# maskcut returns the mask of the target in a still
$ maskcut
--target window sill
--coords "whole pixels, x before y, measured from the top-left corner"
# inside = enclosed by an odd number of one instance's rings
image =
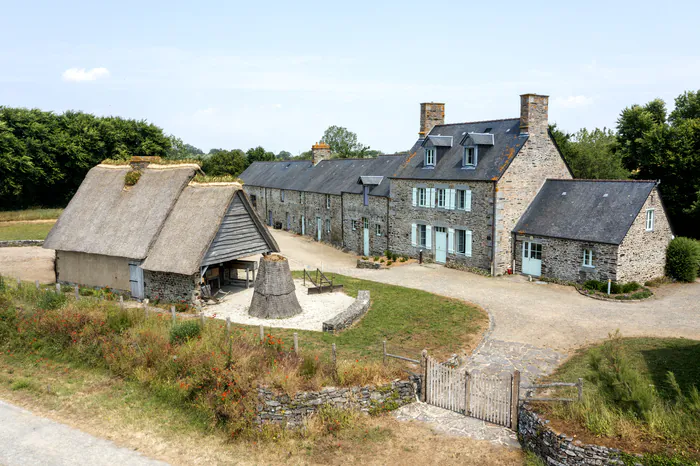
[[[435,167],[434,165],[431,165],[422,167],[424,169],[434,169]]]
[[[582,271],[591,271],[595,270],[596,267],[591,265],[592,266],[586,265],[582,265],[580,269]]]
[[[466,166],[462,166],[461,169],[466,170],[475,170],[476,168],[476,166],[474,165],[464,165]]]

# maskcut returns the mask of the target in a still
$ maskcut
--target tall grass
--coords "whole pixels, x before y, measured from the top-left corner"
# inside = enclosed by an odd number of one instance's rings
[[[300,390],[316,390],[326,385],[346,386],[385,383],[401,375],[395,370],[359,360],[339,361],[336,369],[323,354],[308,351],[298,355],[279,337],[269,333],[262,342],[250,328],[235,327],[228,338],[222,321],[209,321],[202,327],[193,319],[173,325],[169,315],[144,316],[142,310],[120,308],[112,302],[87,299],[75,301],[59,293],[24,286],[7,288],[0,295],[0,350],[37,353],[43,356],[108,369],[115,375],[139,382],[175,403],[190,406],[206,414],[212,426],[221,426],[235,436],[252,435],[257,401],[257,387],[262,385],[290,395]]]
[[[12,211],[0,211],[0,222],[13,221],[43,220],[50,219],[57,219],[64,209],[56,208],[31,208],[31,209]]]

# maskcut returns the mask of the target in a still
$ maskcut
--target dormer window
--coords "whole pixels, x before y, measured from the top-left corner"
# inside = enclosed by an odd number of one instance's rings
[[[435,166],[436,160],[436,149],[434,148],[426,148],[425,151],[425,165],[428,166]]]
[[[475,146],[471,147],[464,147],[463,167],[476,167],[477,163],[478,153],[478,148]]]

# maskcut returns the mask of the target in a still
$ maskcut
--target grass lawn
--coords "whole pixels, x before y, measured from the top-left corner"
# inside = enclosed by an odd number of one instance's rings
[[[0,241],[17,240],[44,240],[55,223],[17,223],[13,222],[11,223],[0,223]]]
[[[64,209],[56,208],[35,208],[37,209],[32,209],[13,211],[0,211],[0,222],[11,221],[45,220],[48,219],[57,219]]]
[[[344,292],[355,298],[358,290],[370,290],[371,305],[367,314],[354,326],[335,335],[323,332],[295,330],[299,334],[300,347],[310,347],[328,352],[333,342],[337,344],[338,357],[382,359],[382,341],[387,340],[388,352],[419,360],[421,349],[428,349],[430,354],[445,357],[471,349],[480,341],[482,331],[488,327],[488,317],[483,310],[459,300],[443,297],[423,291],[343,276],[335,275],[334,283],[344,284]],[[291,342],[294,330],[286,329],[273,329],[272,333]],[[294,278],[302,278],[303,272],[293,272]]]
[[[580,350],[547,379],[574,382],[580,377],[584,378],[584,402],[568,404],[544,404],[539,407],[557,429],[570,435],[574,434],[583,441],[618,447],[626,451],[642,453],[675,453],[695,461],[700,460],[700,398],[697,391],[700,387],[700,341],[674,338],[626,338],[614,337],[602,344]],[[596,358],[601,358],[601,369],[597,369]],[[669,378],[669,372],[675,376],[676,385]]]

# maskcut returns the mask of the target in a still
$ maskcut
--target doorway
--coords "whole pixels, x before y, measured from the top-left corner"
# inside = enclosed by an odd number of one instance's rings
[[[522,273],[527,275],[536,276],[540,276],[541,272],[542,244],[538,243],[525,241],[523,242],[522,255]]]
[[[370,255],[369,230],[369,223],[368,218],[362,218],[363,226],[363,254],[364,256],[368,256]]]
[[[435,227],[435,261],[442,264],[446,263],[447,249],[447,232],[445,227]]]

